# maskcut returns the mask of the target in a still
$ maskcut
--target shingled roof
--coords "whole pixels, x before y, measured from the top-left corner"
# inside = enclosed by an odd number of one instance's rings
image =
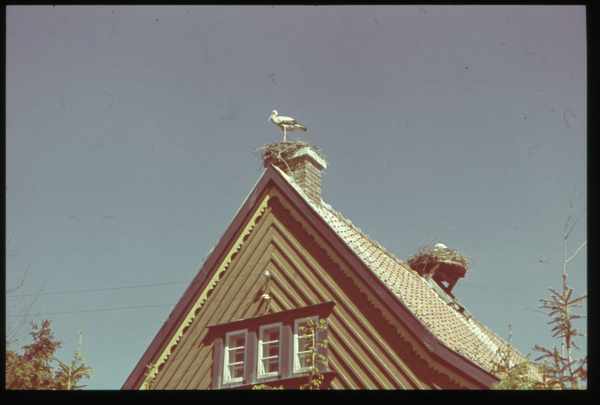
[[[442,290],[436,282],[422,277],[401,260],[397,258],[378,243],[366,235],[349,220],[320,199],[309,198],[299,186],[279,168],[274,166],[316,212],[376,275],[394,295],[398,297],[423,325],[427,327],[440,342],[490,373],[494,362],[499,362],[498,348],[507,351],[509,347],[508,343],[473,317],[459,301]],[[515,365],[527,358],[512,347],[511,359]],[[529,376],[537,380],[542,380],[536,366],[530,365]]]
[[[470,387],[488,388],[499,378],[492,373],[494,362],[499,362],[498,348],[506,352],[510,347],[506,342],[475,319],[451,293],[451,288],[432,272],[418,271],[390,253],[321,199],[321,171],[327,166],[320,154],[311,149],[301,148],[286,160],[264,159],[266,169],[207,258],[202,267],[124,384],[122,389],[138,389],[144,385],[148,364],[156,364],[158,372],[167,364],[171,354],[176,354],[181,342],[189,338],[190,326],[223,273],[252,230],[267,200],[279,201],[280,197],[288,202],[296,214],[314,233],[315,243],[328,246],[361,283],[371,291],[378,302],[384,305],[387,313],[395,315],[394,322],[398,321],[404,334],[402,338],[416,339],[422,346],[421,354],[436,373],[442,373],[448,367],[466,377]],[[517,364],[527,358],[516,350],[510,349],[512,363]],[[536,366],[530,365],[529,376],[541,382],[541,377]],[[187,388],[188,380],[180,382]],[[180,384],[176,378],[173,383]]]

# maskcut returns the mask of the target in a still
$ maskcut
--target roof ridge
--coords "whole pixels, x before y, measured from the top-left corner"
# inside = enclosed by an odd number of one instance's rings
[[[392,259],[397,262],[402,266],[407,267],[405,263],[390,252],[378,242],[372,239],[369,235],[365,234],[362,230],[353,224],[349,219],[345,218],[342,214],[337,211],[333,209],[331,205],[324,202],[321,197],[321,207],[326,209],[338,218],[338,219],[354,229],[372,244]],[[310,206],[318,212],[318,208],[314,202],[310,200],[302,188],[297,185],[289,176],[280,169],[278,167],[274,166],[280,173],[284,175],[289,182],[302,196],[308,202]]]
[[[440,333],[444,334],[442,330],[437,330],[430,325],[428,329],[440,342],[461,355],[468,358],[477,365],[490,372],[493,367],[490,357],[499,361],[497,350],[500,346],[509,347],[519,356],[523,359],[529,359],[515,348],[511,346],[500,336],[482,323],[466,309],[464,305],[446,293],[440,288],[430,285],[427,280],[411,269],[409,265],[397,257],[366,234],[350,220],[346,218],[329,204],[320,199],[320,204],[310,200],[304,192],[290,177],[277,167],[272,166],[282,174],[284,179],[301,195],[311,208],[331,226],[335,227],[326,217],[325,212],[334,217],[349,228],[353,230],[369,244],[389,258],[394,263],[404,270],[412,277],[423,285],[434,297],[442,302],[444,307],[450,307],[450,311],[476,338],[479,345],[484,345],[490,353],[487,358],[477,357],[478,348],[474,353],[465,352],[466,346],[462,348],[453,341],[442,337]],[[389,290],[403,302],[421,323],[427,325],[426,314],[419,314],[420,310],[404,298],[404,293],[396,283],[389,284],[390,279],[389,269],[378,271],[372,267],[380,268],[384,260],[377,258],[373,260],[365,259],[363,254],[370,248],[363,245],[354,245],[355,241],[347,240],[337,229],[333,229],[359,257],[377,276]],[[455,303],[466,311],[461,312],[448,302]],[[536,373],[530,369],[530,375]],[[448,343],[453,343],[454,350]],[[373,265],[376,261],[380,261],[377,265]],[[462,343],[468,345],[468,340]]]

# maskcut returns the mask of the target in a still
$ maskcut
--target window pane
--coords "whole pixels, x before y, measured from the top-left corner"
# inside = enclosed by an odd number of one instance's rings
[[[298,351],[301,352],[310,350],[310,346],[312,345],[312,338],[313,334],[308,334],[309,332],[308,330],[301,330],[300,327],[307,327],[307,322],[303,322],[298,325]],[[307,334],[306,338],[302,337],[306,334]]]
[[[242,347],[243,348],[235,349],[230,352],[230,363],[234,363],[243,362],[244,360],[244,348]]]
[[[230,336],[229,343],[229,348],[233,348],[244,347],[245,342],[245,338],[244,334],[239,334],[241,335],[236,335]]]
[[[241,378],[243,377],[244,365],[242,364],[236,364],[238,365],[234,365],[230,366],[230,372],[231,378]]]
[[[277,358],[275,359],[271,359],[265,360],[266,362],[266,366],[265,368],[267,373],[274,373],[279,371],[279,359]]]
[[[245,356],[246,331],[240,331],[242,332],[227,334],[226,338],[227,346],[225,350],[225,359],[224,380],[229,382],[238,381],[244,378]]]
[[[274,357],[272,356],[278,357],[279,355],[279,342],[274,342],[276,343],[269,343],[268,346],[268,350],[265,351],[266,356],[264,357]]]
[[[296,319],[295,324],[294,358],[294,373],[304,371],[312,366],[312,352],[310,348],[313,343],[313,333],[305,328],[308,327],[306,318],[302,319]],[[315,316],[310,318],[313,323],[317,323],[319,318]],[[307,337],[302,337],[307,333]],[[302,327],[306,329],[301,330]]]
[[[306,368],[311,366],[312,358],[308,358],[310,357],[310,352],[305,352],[307,353],[299,353],[298,356],[298,363],[300,368]]]
[[[259,376],[264,376],[267,374],[275,375],[279,373],[279,369],[280,361],[279,357],[280,353],[280,333],[281,325],[275,325],[261,328],[260,356],[259,371]]]
[[[309,350],[310,346],[312,342],[309,336],[309,338],[298,337],[298,351],[303,352],[301,351]]]
[[[278,341],[279,339],[279,327],[275,327],[277,328],[268,329],[264,331],[264,341]]]

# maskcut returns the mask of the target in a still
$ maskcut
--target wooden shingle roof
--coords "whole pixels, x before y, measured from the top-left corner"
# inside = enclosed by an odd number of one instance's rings
[[[507,351],[509,344],[485,326],[469,313],[460,302],[447,294],[432,280],[427,280],[414,271],[405,263],[390,253],[331,207],[323,201],[319,204],[305,198],[310,205],[356,254],[377,276],[432,333],[442,343],[457,353],[470,360],[488,372],[492,370],[494,362],[499,362],[498,348]],[[512,347],[511,359],[516,365],[527,358]],[[530,365],[529,376],[540,381],[539,370]],[[288,178],[282,171],[275,167],[302,196],[304,192]]]
[[[491,374],[492,361],[498,361],[497,348],[508,348],[507,343],[480,323],[457,301],[445,292],[432,280],[428,281],[366,235],[362,231],[320,199],[310,199],[281,169],[271,165],[260,178],[207,258],[202,267],[124,384],[122,389],[139,389],[144,383],[149,363],[164,368],[165,387],[194,387],[205,386],[193,378],[200,378],[195,374],[198,367],[207,369],[211,360],[206,357],[210,346],[205,346],[199,353],[198,344],[189,344],[202,330],[195,331],[202,322],[193,322],[198,316],[211,316],[211,311],[202,312],[205,303],[227,268],[241,248],[247,249],[245,242],[269,201],[278,199],[277,194],[291,206],[296,218],[302,217],[304,224],[311,228],[312,243],[326,246],[369,291],[387,315],[383,317],[397,334],[402,329],[406,334],[400,339],[420,343],[419,358],[426,360],[433,373],[447,373],[464,376],[469,381],[466,385],[483,388],[491,386],[499,378]],[[178,364],[189,356],[194,356],[197,361],[192,368],[179,368]],[[516,364],[525,358],[523,354],[513,351],[513,358]],[[538,378],[535,368],[531,368],[531,375]],[[205,371],[202,378],[211,378]],[[385,318],[391,314],[395,319]]]

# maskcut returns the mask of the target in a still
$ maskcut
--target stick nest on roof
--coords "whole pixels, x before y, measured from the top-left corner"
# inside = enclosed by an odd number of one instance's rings
[[[457,251],[447,248],[436,248],[432,241],[430,243],[417,249],[408,259],[407,263],[412,269],[417,271],[420,273],[425,272],[439,263],[455,266],[463,268],[465,272],[469,271],[473,261],[473,258],[465,255]]]
[[[264,145],[263,147],[255,148],[255,155],[257,159],[264,161],[270,158],[274,158],[280,161],[285,161],[289,159],[298,151],[304,148],[308,147],[324,160],[325,160],[325,156],[320,149],[315,146],[314,144],[296,139],[288,142],[278,142]]]

